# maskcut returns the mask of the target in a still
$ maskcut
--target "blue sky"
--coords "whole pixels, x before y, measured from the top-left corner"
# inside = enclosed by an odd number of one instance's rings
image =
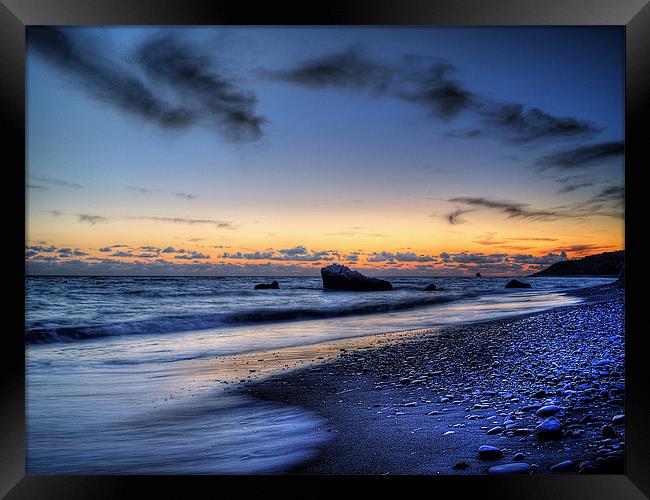
[[[507,248],[477,244],[478,239],[555,238],[554,242],[525,249],[533,256],[560,255],[563,247],[593,246],[582,251],[622,248],[622,211],[624,112],[624,31],[617,27],[577,28],[109,28],[32,28],[28,34],[27,92],[28,124],[28,247],[44,243],[87,253],[86,259],[35,253],[29,261],[51,271],[79,264],[87,273],[100,247],[120,244],[163,247],[181,242],[208,256],[211,265],[254,266],[258,263],[229,259],[211,247],[254,251],[304,246],[315,252],[393,252],[410,247],[419,254],[513,252]],[[161,113],[150,101],[154,98],[164,106],[192,114],[192,120],[173,128],[161,123]],[[157,259],[114,259],[117,263],[146,266]],[[509,125],[504,116],[514,110],[520,112]]]

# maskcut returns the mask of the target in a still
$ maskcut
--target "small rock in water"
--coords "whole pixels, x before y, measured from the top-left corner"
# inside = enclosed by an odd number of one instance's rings
[[[423,290],[426,291],[434,291],[438,290],[435,284],[430,284]]]
[[[459,461],[451,467],[455,470],[464,470],[470,467],[470,466],[467,462],[463,461]]]
[[[616,437],[616,433],[613,428],[609,425],[604,425],[601,431],[602,436],[606,438],[612,438]]]
[[[519,452],[515,454],[513,458],[516,461],[520,461],[524,459],[525,457],[525,455],[523,453]]]
[[[575,464],[572,460],[568,460],[563,462],[556,464],[551,467],[550,471],[554,473],[573,472],[575,471]]]
[[[529,474],[532,472],[532,468],[530,464],[525,463],[521,462],[512,463],[495,466],[489,468],[487,473],[494,474]]]
[[[531,288],[531,285],[528,283],[520,281],[516,279],[512,280],[506,284],[505,288]]]
[[[484,459],[497,459],[503,457],[503,452],[501,449],[491,446],[487,445],[479,446],[478,453],[479,458]]]
[[[500,434],[503,432],[503,428],[499,426],[491,428],[487,431],[487,435],[495,435]]]
[[[625,415],[623,414],[621,415],[617,415],[612,418],[611,423],[613,425],[620,425],[624,424],[625,419]]]
[[[540,408],[536,411],[536,415],[540,417],[549,417],[554,415],[558,413],[563,410],[559,407],[554,405],[548,405]]]
[[[555,417],[549,417],[536,427],[535,431],[539,440],[562,439],[562,429],[561,422]]]
[[[279,285],[277,281],[273,281],[272,283],[268,284],[256,284],[254,288],[255,289],[279,289]]]

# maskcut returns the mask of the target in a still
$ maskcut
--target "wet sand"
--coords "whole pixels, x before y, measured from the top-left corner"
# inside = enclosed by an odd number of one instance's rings
[[[624,448],[624,296],[621,288],[609,286],[575,293],[585,299],[585,303],[508,319],[439,328],[432,330],[366,337],[284,350],[223,360],[217,370],[227,377],[243,373],[232,389],[265,400],[299,407],[319,415],[322,429],[329,437],[312,460],[284,472],[327,474],[474,474],[506,472],[538,473],[622,473]],[[497,448],[479,456],[480,445]],[[504,468],[492,467],[517,463]]]

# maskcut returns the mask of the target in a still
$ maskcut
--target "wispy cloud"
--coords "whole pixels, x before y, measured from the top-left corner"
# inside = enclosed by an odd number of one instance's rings
[[[622,158],[624,151],[624,142],[602,142],[583,146],[567,149],[546,155],[537,160],[536,165],[542,168],[547,168],[554,167],[564,169],[573,169],[581,167],[597,165],[618,158]]]
[[[134,216],[125,217],[129,219],[140,220],[146,220],[156,222],[179,224],[201,225],[202,224],[213,225],[221,229],[234,229],[235,227],[232,222],[211,219],[180,217],[167,217],[134,215]]]
[[[174,196],[190,200],[192,199],[196,199],[198,197],[197,196],[191,193],[177,192],[172,194],[174,194]]]
[[[82,189],[83,187],[80,183],[71,182],[56,178],[31,175],[30,174],[30,178],[36,181],[51,185],[58,186],[67,187],[77,189]]]
[[[136,57],[142,68],[152,79],[166,83],[171,89],[184,96],[196,114],[208,121],[233,140],[255,140],[261,137],[263,125],[267,120],[255,113],[257,98],[253,92],[243,90],[230,78],[213,70],[212,62],[208,56],[170,32],[152,37],[144,42],[137,52]]]
[[[182,42],[172,34],[156,35],[147,39],[136,51],[136,55],[132,61],[115,61],[106,56],[112,52],[109,47],[101,46],[102,41],[79,37],[65,28],[29,27],[27,39],[28,49],[34,51],[68,75],[76,86],[87,95],[103,102],[129,115],[133,115],[164,128],[182,130],[198,125],[215,128],[228,138],[235,141],[254,140],[261,136],[264,118],[255,114],[256,98],[252,92],[243,90],[228,77],[211,69],[213,65],[207,55],[200,55],[202,50]],[[140,77],[140,72],[148,74],[149,81]],[[167,88],[156,88],[163,83]]]
[[[77,214],[79,222],[83,222],[87,223],[91,225],[94,225],[98,223],[104,222],[108,220],[106,217],[97,215],[85,214]]]
[[[479,209],[491,209],[499,211],[507,215],[507,218],[532,219],[539,220],[553,220],[565,216],[563,213],[551,210],[543,210],[530,208],[529,204],[525,203],[501,200],[496,200],[480,197],[457,197],[447,200],[450,202],[464,204]],[[452,223],[448,218],[449,222]]]
[[[587,121],[572,117],[556,116],[535,107],[528,107],[520,103],[499,101],[485,97],[473,91],[451,76],[457,71],[453,64],[436,58],[407,54],[398,63],[392,64],[383,63],[368,56],[357,45],[343,51],[324,55],[305,60],[288,69],[267,70],[262,73],[271,78],[315,89],[326,88],[337,88],[393,97],[422,106],[433,116],[450,120],[465,112],[470,112],[478,117],[477,123],[469,128],[447,133],[452,137],[467,139],[488,136],[497,136],[510,143],[524,144],[553,139],[590,137],[602,130]]]

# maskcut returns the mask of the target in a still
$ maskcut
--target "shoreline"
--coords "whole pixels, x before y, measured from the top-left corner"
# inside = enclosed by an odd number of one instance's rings
[[[521,472],[550,472],[553,465],[565,472],[622,472],[624,441],[622,419],[611,419],[623,414],[624,364],[624,289],[607,285],[566,292],[584,299],[582,303],[500,319],[438,327],[432,329],[349,339],[337,354],[331,345],[331,356],[302,361],[269,378],[248,381],[236,390],[258,399],[303,408],[322,418],[325,433],[332,437],[321,446],[315,458],[284,472],[314,474],[481,474],[498,465],[517,463]],[[535,426],[552,415],[561,422],[561,438],[540,441]],[[485,444],[502,450],[502,458],[487,460],[478,457],[478,448]],[[534,413],[542,406],[558,406],[542,418]]]

